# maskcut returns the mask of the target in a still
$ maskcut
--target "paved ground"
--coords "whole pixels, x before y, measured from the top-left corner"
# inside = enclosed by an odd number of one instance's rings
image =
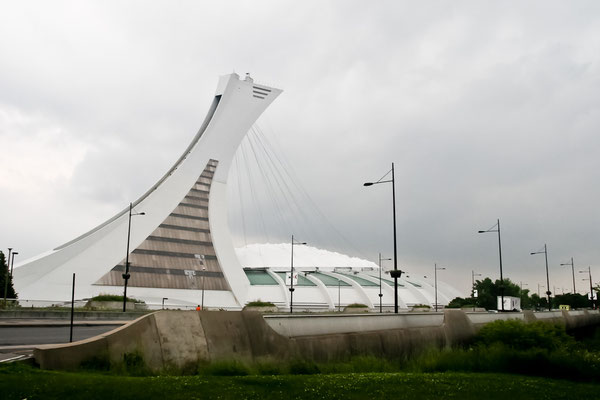
[[[11,320],[0,320],[0,362],[7,361],[14,358],[31,355],[36,345],[45,344],[68,343],[70,334],[70,321],[60,320],[32,320],[34,319],[20,320],[13,319]],[[73,334],[73,341],[77,341],[98,335],[121,326],[128,321],[79,321],[74,323]]]

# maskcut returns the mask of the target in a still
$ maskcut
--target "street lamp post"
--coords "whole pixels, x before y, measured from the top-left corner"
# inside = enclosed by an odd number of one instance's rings
[[[444,270],[447,268],[443,267],[438,267],[437,264],[434,264],[434,272],[435,292],[435,310],[437,313],[438,309],[438,303],[437,292],[438,294],[437,285],[437,271],[440,270]]]
[[[548,310],[551,311],[551,301],[550,296],[552,293],[549,289],[549,280],[548,263],[547,246],[548,245],[544,244],[544,249],[543,251],[533,252],[529,253],[532,255],[541,254],[543,253],[545,256],[546,277],[547,279],[547,287],[546,285],[547,291],[546,291],[548,302]]]
[[[293,286],[294,282],[294,255],[293,251],[294,249],[294,245],[305,245],[308,243],[304,242],[296,242],[294,238],[294,235],[292,233],[291,240],[291,266],[290,287],[289,289],[290,293],[290,313],[293,313],[293,294],[294,290],[295,290]]]
[[[12,253],[11,262],[11,272],[10,274],[12,278],[13,273],[14,261],[15,255],[16,255],[20,254],[18,252],[14,252]]]
[[[475,276],[481,276],[483,275],[479,273],[475,273],[474,269],[473,271],[472,269],[472,298],[476,297],[474,295]]]
[[[398,270],[397,265],[397,242],[396,219],[396,213],[395,190],[394,163],[392,163],[391,174],[391,180],[383,180],[390,172],[386,173],[382,178],[375,182],[368,182],[364,183],[364,186],[371,186],[376,184],[387,183],[391,182],[392,184],[393,215],[393,226],[394,258],[394,270],[390,271],[390,275],[394,278],[394,312],[398,314],[398,279],[401,275],[402,271]]]
[[[203,273],[202,278],[202,290],[201,305],[201,309],[204,310],[204,302],[205,284],[205,275],[206,267],[204,264],[202,268]]]
[[[382,313],[382,296],[383,298],[382,289],[382,261],[393,260],[390,258],[383,258],[381,257],[381,253],[379,253],[379,293],[380,313]]]
[[[591,306],[593,310],[595,308],[594,303],[594,299],[593,288],[591,272],[591,266],[589,266],[587,271],[583,270],[578,272],[583,273],[588,272],[589,276],[590,288],[590,296]]]
[[[576,292],[575,276],[574,269],[574,260],[572,256],[571,258],[571,262],[569,263],[563,263],[559,264],[562,266],[566,266],[570,265],[572,268],[573,289],[573,294],[577,293]]]
[[[132,213],[133,208],[132,203],[130,203],[129,210],[128,223],[127,244],[126,253],[125,272],[122,276],[124,280],[123,312],[127,311],[126,310],[126,298],[128,281],[130,277],[129,270],[129,249],[130,243],[131,221],[131,216],[144,215],[146,214],[143,212],[136,213]]]
[[[504,293],[503,270],[502,260],[501,243],[501,232],[499,219],[497,219],[497,224],[496,224],[487,230],[481,230],[477,232],[481,234],[481,233],[498,232],[498,243],[499,255],[500,277],[500,282],[501,304],[502,302],[501,309],[502,313],[505,311],[504,306]]]
[[[204,308],[204,293],[205,287],[204,283],[206,267],[205,260],[205,255],[201,254],[194,254],[195,258],[198,259],[201,264],[202,268],[202,277],[201,298],[201,309],[203,312]]]
[[[338,277],[337,280],[338,278],[337,284],[338,282],[338,312],[341,312],[341,281]]]

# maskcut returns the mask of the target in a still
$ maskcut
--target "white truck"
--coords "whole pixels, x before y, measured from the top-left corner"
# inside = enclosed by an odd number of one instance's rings
[[[519,297],[505,296],[504,297],[504,311],[521,311],[521,300]],[[497,309],[502,312],[502,296],[498,296],[497,299]]]

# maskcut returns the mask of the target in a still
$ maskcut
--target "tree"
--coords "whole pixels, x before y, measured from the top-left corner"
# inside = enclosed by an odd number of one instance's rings
[[[488,310],[497,310],[497,299],[501,294],[501,288],[504,287],[504,296],[521,297],[521,308],[528,308],[532,307],[532,300],[529,296],[529,290],[523,290],[509,279],[505,279],[501,282],[500,280],[493,281],[489,277],[475,282],[474,289],[478,291],[478,296],[474,298],[456,298],[451,301],[448,306],[450,308],[458,308],[466,306],[474,306],[484,308]]]
[[[477,280],[475,284],[475,288],[478,292],[478,296],[476,300],[477,305],[488,310],[493,310],[497,309],[497,299],[501,294],[501,288],[504,287],[504,296],[521,297],[522,292],[519,286],[513,283],[507,278],[502,281],[498,280],[494,282],[489,278],[485,278],[484,280]]]
[[[547,299],[546,297],[542,297],[538,296],[539,295],[535,293],[531,295],[531,306],[537,310],[542,309],[547,309],[548,304]]]
[[[0,250],[0,297],[4,300],[5,294],[6,279],[8,267],[4,253]],[[12,276],[8,273],[8,287],[6,297],[10,299],[18,297],[14,290]]]
[[[476,304],[475,299],[471,298],[464,298],[458,297],[449,302],[449,303],[446,308],[453,308],[472,307],[476,307]]]
[[[553,308],[557,308],[561,305],[568,305],[572,308],[585,308],[589,307],[590,303],[589,298],[585,295],[568,293],[561,295],[556,295],[552,300]]]
[[[525,289],[523,290],[522,290],[520,295],[521,301],[521,309],[530,309],[534,308],[533,302],[531,297],[529,295],[529,289]]]

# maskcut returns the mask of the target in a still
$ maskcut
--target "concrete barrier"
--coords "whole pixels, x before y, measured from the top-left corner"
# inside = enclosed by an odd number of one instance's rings
[[[146,315],[110,332],[82,341],[68,344],[40,346],[34,350],[34,358],[43,369],[76,369],[83,364],[99,360],[113,364],[122,362],[131,354],[138,356],[148,368],[157,371],[168,369],[183,370],[195,369],[199,363],[221,360],[236,360],[251,362],[269,359],[275,360],[306,359],[318,361],[343,361],[357,355],[371,355],[392,358],[408,355],[427,346],[450,346],[470,340],[482,325],[500,319],[538,320],[563,323],[570,329],[600,324],[599,311],[534,313],[466,313],[461,310],[446,309],[443,313],[401,314],[270,315],[266,316],[256,312],[161,311]]]

